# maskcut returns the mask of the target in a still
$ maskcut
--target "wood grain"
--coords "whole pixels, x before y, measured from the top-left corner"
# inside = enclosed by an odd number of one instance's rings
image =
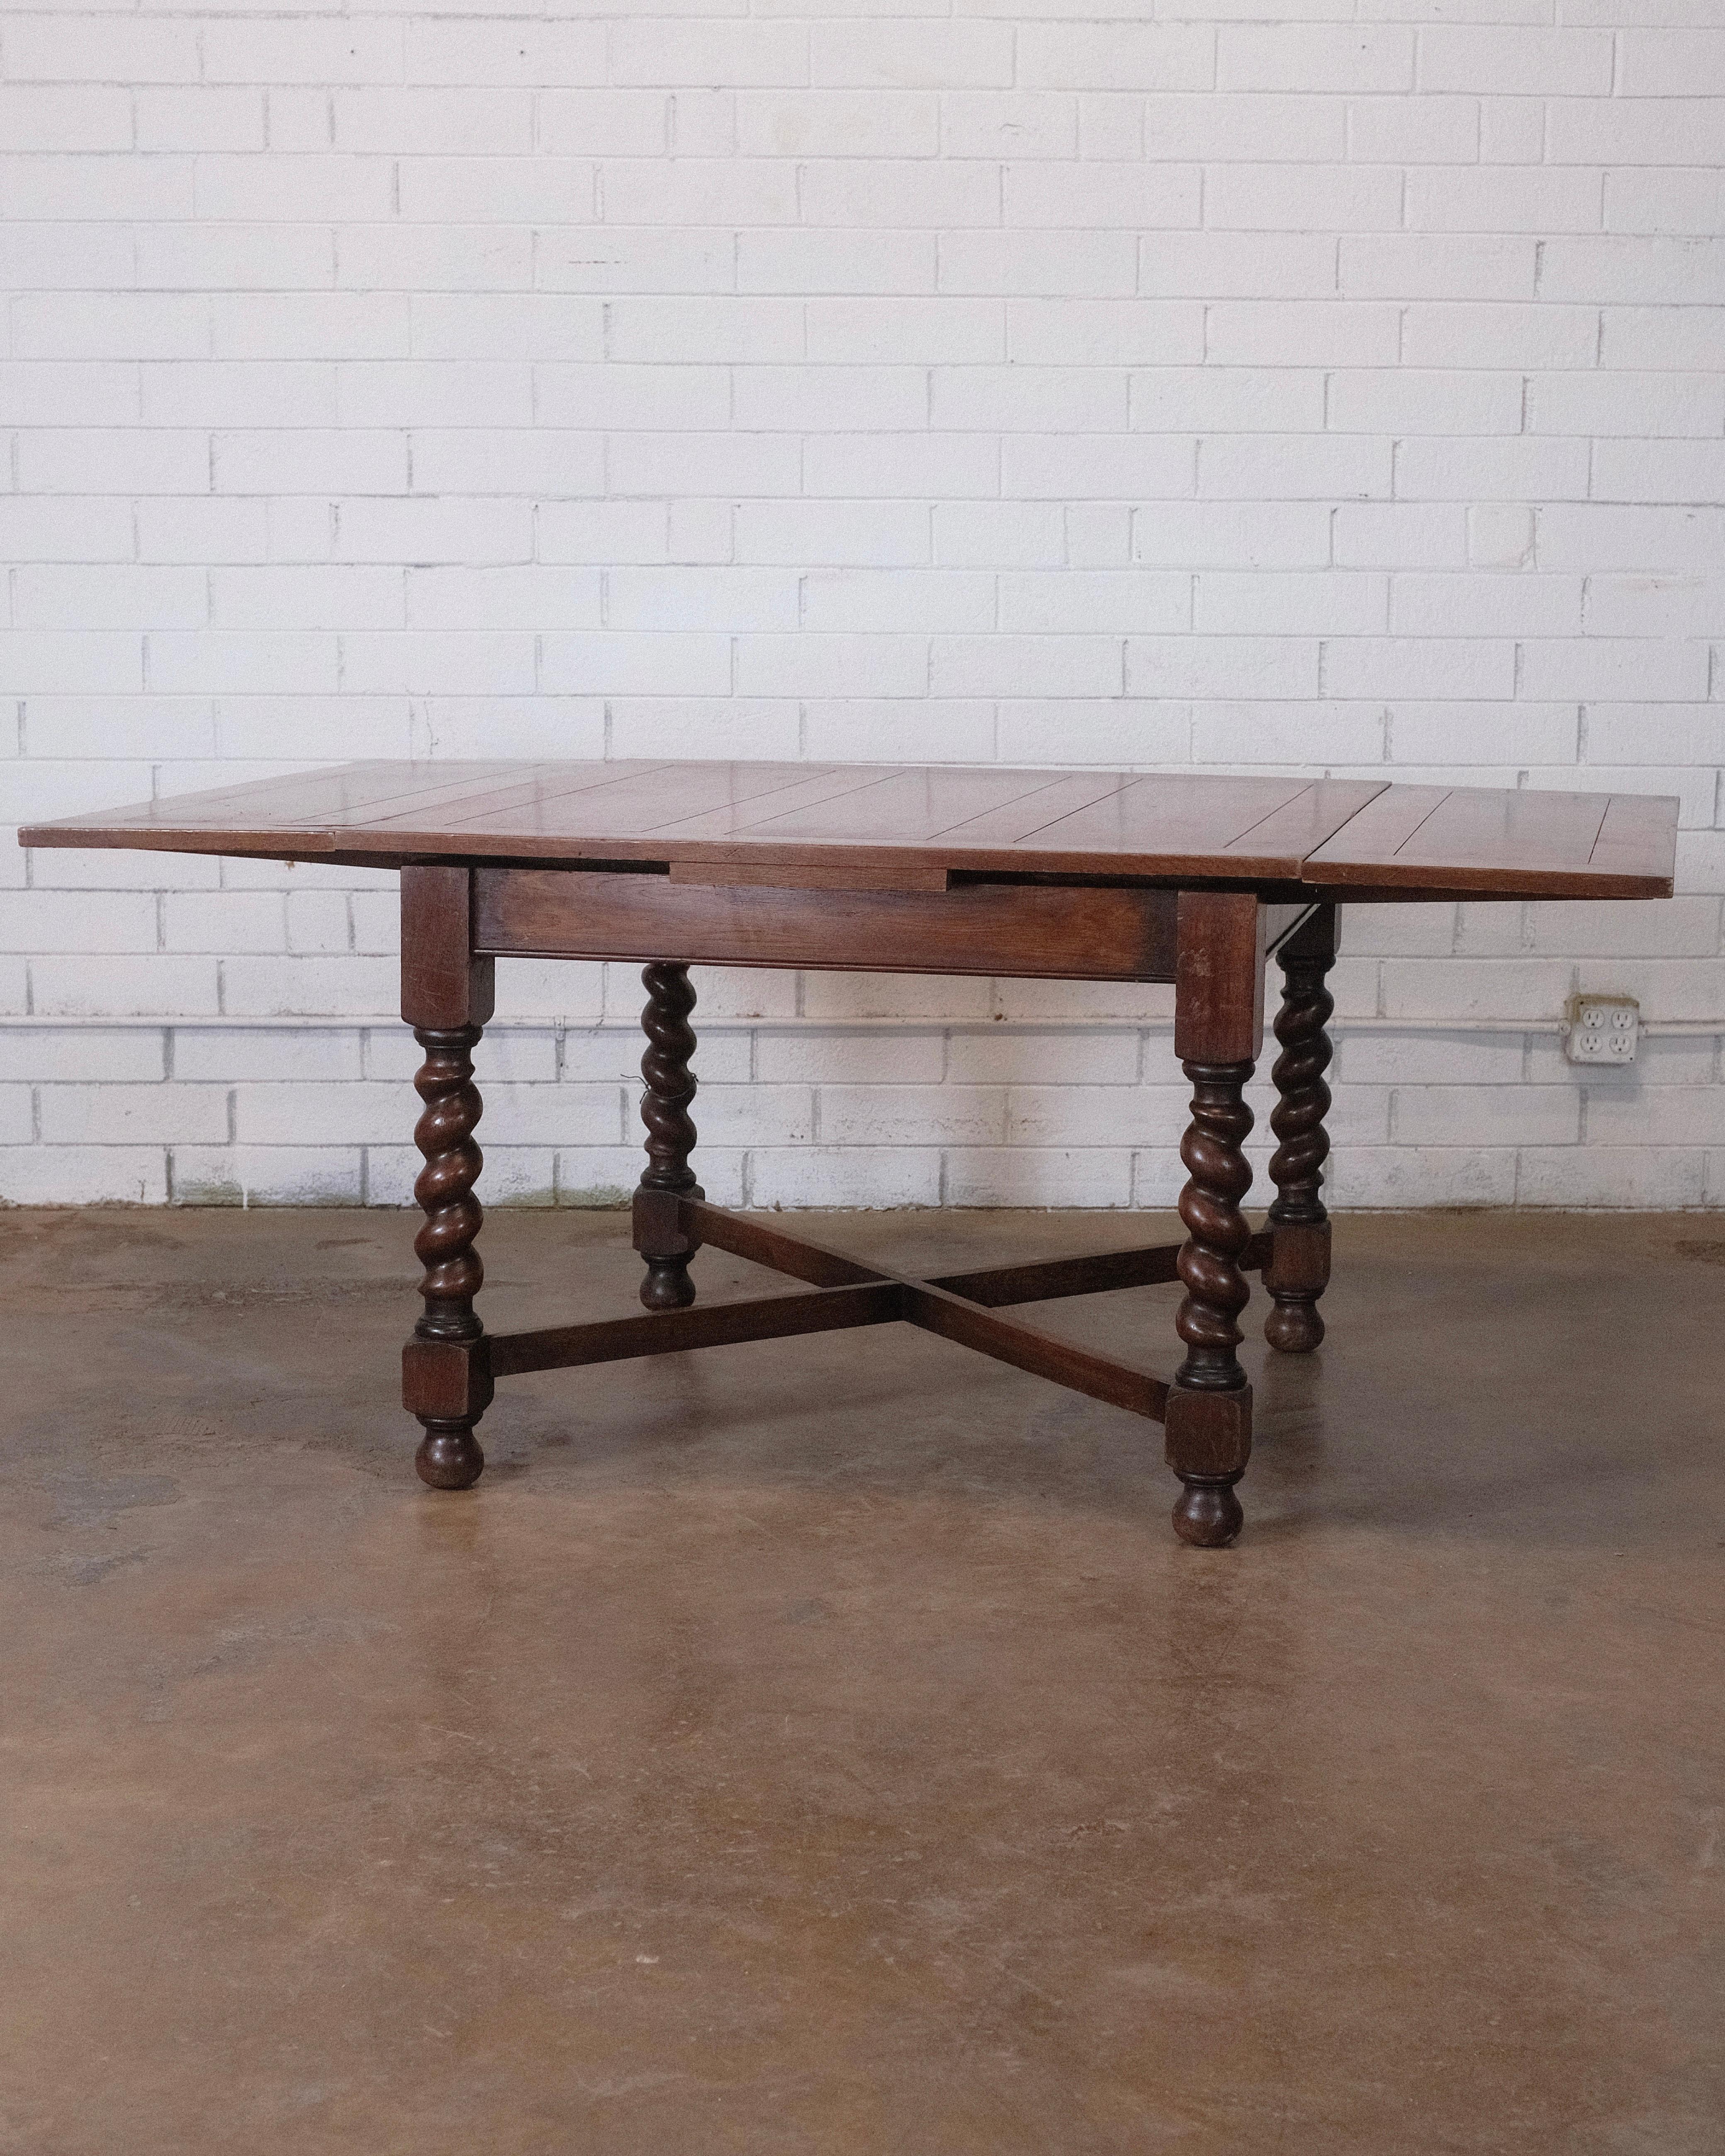
[[[1287,885],[1416,899],[1467,895],[1616,896],[1668,896],[1675,846],[1675,803],[1649,798],[1390,786],[1383,781],[944,766],[856,766],[645,761],[626,762],[379,762],[300,773],[25,829],[27,845],[134,847],[399,866],[408,860],[557,862],[582,866],[699,865],[711,880],[726,865],[788,884],[839,882],[840,871],[867,870],[860,886],[934,884],[940,874],[1122,878],[1158,883]]]
[[[483,867],[475,871],[475,938],[481,950],[500,954],[649,960],[656,957],[761,967],[1163,982],[1173,979],[1175,894],[1152,890],[1024,886],[964,885],[941,894],[689,886],[667,877]]]
[[[1351,886],[1371,886],[1375,897],[1443,891],[1465,895],[1538,896],[1656,897],[1671,896],[1678,803],[1674,799],[1527,789],[1510,790],[1411,787],[1391,788],[1310,852],[1304,880],[1344,891]]]

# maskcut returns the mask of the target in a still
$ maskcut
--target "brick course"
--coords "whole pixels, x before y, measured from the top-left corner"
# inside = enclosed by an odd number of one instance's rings
[[[1153,11],[963,0],[902,16],[814,0],[614,8],[353,0],[348,8],[70,4],[0,23],[0,814],[14,822],[352,756],[735,754],[1291,769],[1469,783],[1656,788],[1683,800],[1679,905],[1356,911],[1344,932],[1334,1195],[1346,1204],[1722,1204],[1725,638],[1725,0],[1160,1]],[[149,856],[0,855],[0,1199],[401,1203],[412,1179],[411,1045],[392,1031],[393,897],[376,875]],[[709,1191],[757,1203],[1166,1204],[1180,1181],[1165,989],[707,973],[700,985]],[[491,1194],[516,1203],[607,1204],[635,1174],[629,969],[506,965],[500,1029],[482,1051]],[[1655,1028],[1631,1075],[1569,1072],[1551,1028],[1574,987],[1633,992]]]

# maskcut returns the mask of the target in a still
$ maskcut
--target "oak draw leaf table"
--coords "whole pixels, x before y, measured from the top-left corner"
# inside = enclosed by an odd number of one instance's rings
[[[475,1430],[500,1377],[674,1351],[903,1321],[1159,1423],[1181,1491],[1173,1524],[1189,1543],[1226,1545],[1243,1523],[1235,1488],[1250,1456],[1252,1394],[1236,1355],[1250,1270],[1263,1275],[1271,1347],[1301,1354],[1321,1341],[1331,1232],[1321,1194],[1337,906],[1343,900],[1647,899],[1671,893],[1676,802],[1658,798],[1275,778],[953,767],[703,762],[379,762],[259,781],[23,829],[27,846],[137,848],[399,869],[403,1014],[425,1052],[418,1077],[422,1315],[404,1351],[404,1404],[424,1426],[417,1470],[436,1489],[470,1487],[485,1464]],[[1174,1050],[1194,1089],[1180,1209],[1184,1244],[920,1278],[891,1271],[706,1202],[694,1169],[691,961],[744,966],[1174,983]],[[474,1305],[482,1277],[473,1051],[491,1014],[497,955],[644,961],[645,1169],[633,1202],[644,1317],[487,1334]],[[1169,1380],[1002,1314],[1051,1298],[1178,1280],[1183,1359]],[[1261,1048],[1266,958],[1281,969],[1272,1204],[1258,1234],[1240,1211],[1252,1175],[1240,1150],[1254,1119],[1242,1096]],[[799,1281],[801,1291],[698,1307],[689,1262],[707,1244]]]

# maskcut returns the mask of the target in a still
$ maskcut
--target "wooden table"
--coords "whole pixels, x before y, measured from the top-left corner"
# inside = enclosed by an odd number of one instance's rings
[[[1252,1394],[1235,1353],[1253,1270],[1269,1291],[1266,1339],[1281,1353],[1310,1353],[1324,1336],[1318,1304],[1330,1272],[1330,1229],[1321,1194],[1337,904],[1670,896],[1677,803],[1667,798],[1283,778],[930,767],[572,762],[360,764],[206,792],[23,830],[25,845],[140,848],[400,869],[403,1016],[426,1052],[418,1087],[423,1313],[404,1351],[404,1404],[424,1425],[417,1470],[436,1489],[470,1487],[485,1464],[475,1430],[500,1376],[901,1320],[1163,1424],[1168,1461],[1183,1484],[1173,1523],[1188,1543],[1225,1545],[1243,1522],[1235,1487],[1250,1456]],[[1194,1090],[1183,1154],[1184,1244],[927,1278],[892,1272],[706,1203],[695,1172],[691,963],[1174,983],[1174,1049]],[[471,1055],[493,1009],[493,959],[500,954],[644,961],[646,1167],[633,1204],[646,1317],[488,1335],[477,1315],[480,1101]],[[1178,1280],[1185,1289],[1174,1325],[1186,1353],[1171,1379],[1070,1343],[1004,1312],[1050,1298]],[[1267,956],[1281,970],[1272,1205],[1256,1235],[1240,1211],[1252,1176],[1240,1149],[1254,1120],[1242,1095],[1260,1050]],[[763,1265],[802,1284],[800,1291],[697,1308],[689,1263],[705,1244]]]

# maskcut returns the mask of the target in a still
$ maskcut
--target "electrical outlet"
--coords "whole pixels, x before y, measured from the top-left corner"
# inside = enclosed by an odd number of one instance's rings
[[[1563,1029],[1567,1059],[1574,1064],[1623,1065],[1635,1061],[1640,1021],[1638,1002],[1633,998],[1579,993],[1568,998]]]

